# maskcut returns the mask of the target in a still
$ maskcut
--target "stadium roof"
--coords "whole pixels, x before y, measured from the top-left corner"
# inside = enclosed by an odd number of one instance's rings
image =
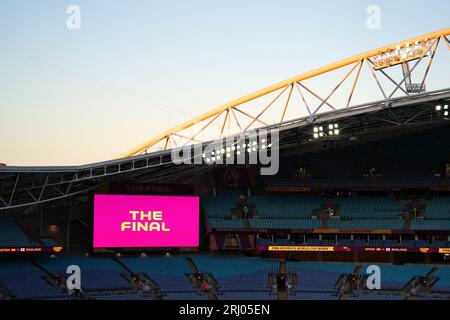
[[[380,136],[387,135],[393,130],[404,130],[408,128],[424,128],[447,123],[448,113],[435,111],[436,104],[448,105],[450,98],[450,88],[427,92],[425,84],[440,43],[445,43],[450,50],[450,42],[447,37],[450,33],[450,29],[445,29],[367,52],[285,80],[214,109],[161,134],[126,153],[119,159],[77,166],[39,167],[0,167],[0,211],[10,209],[25,207],[82,194],[111,181],[162,182],[188,182],[209,169],[209,163],[176,165],[172,160],[171,153],[180,146],[202,146],[220,142],[227,137],[239,142],[264,130],[277,129],[279,133],[279,141],[277,145],[281,152],[299,152],[321,141],[315,137],[314,127],[339,123],[339,135],[325,138],[343,141],[354,141],[352,138],[374,133]],[[352,100],[365,63],[375,89],[363,87],[365,97],[374,90],[382,93],[383,99],[351,106]],[[320,76],[327,76],[335,70],[343,71],[344,75],[326,96],[322,97],[303,81]],[[307,111],[307,116],[299,118],[296,111],[290,120],[286,115],[289,106],[295,98],[295,92]],[[342,84],[353,77],[348,94],[339,104],[340,108],[331,101],[337,91],[342,89]],[[386,71],[395,66],[402,66],[402,80],[398,82]],[[412,83],[412,74],[417,75],[420,63],[428,60],[420,75],[421,83]],[[212,135],[202,139],[198,137],[214,122],[218,124]],[[263,119],[269,109],[281,113],[269,116],[274,124],[269,124]],[[245,104],[256,102],[264,107],[255,113],[254,106]],[[308,103],[305,97],[307,93],[317,104]],[[269,103],[258,99],[269,98]],[[332,111],[323,112],[325,107]],[[245,118],[238,119],[237,113]]]
[[[35,167],[0,167],[0,210],[17,208],[65,198],[78,194],[87,192],[109,181],[162,182],[166,183],[171,182],[186,183],[209,169],[212,165],[207,164],[175,165],[171,159],[171,150],[161,150],[142,155],[96,163],[77,166]],[[313,118],[305,117],[253,130],[255,133],[263,129],[279,129],[279,147],[281,154],[286,150],[293,149],[297,151],[320,142],[320,139],[313,139],[313,127],[322,124],[339,123],[340,134],[333,139],[343,141],[349,141],[351,137],[359,137],[370,134],[375,133],[381,137],[388,136],[392,130],[406,130],[410,128],[426,128],[438,125],[449,125],[448,118],[436,112],[436,105],[444,105],[450,103],[450,88],[447,89],[394,99],[387,106],[384,100],[367,104],[320,114]],[[236,141],[241,141],[247,136],[235,135]],[[253,131],[246,134],[251,135]]]

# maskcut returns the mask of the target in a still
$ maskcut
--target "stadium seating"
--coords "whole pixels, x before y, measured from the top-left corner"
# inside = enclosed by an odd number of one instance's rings
[[[301,218],[306,219],[311,217],[313,210],[321,208],[326,199],[319,195],[307,195],[309,196],[268,194],[266,195],[256,195],[248,197],[248,202],[256,205],[259,215],[263,218],[293,218],[297,219]]]
[[[353,230],[361,229],[384,229],[399,230],[403,229],[404,223],[402,220],[391,220],[385,219],[381,220],[357,219],[351,220],[331,220],[328,226],[333,229],[355,229]]]
[[[59,288],[54,287],[51,283],[45,280],[45,274],[35,266],[26,261],[1,260],[0,263],[0,287],[7,289],[9,291],[13,298],[20,299],[50,299],[65,298],[66,294],[62,292]]]
[[[276,295],[269,286],[268,277],[270,273],[278,273],[279,261],[275,260],[234,256],[191,255],[192,260],[200,271],[211,275],[218,284],[216,298],[225,300],[234,299],[265,300],[278,299]],[[208,297],[190,284],[185,274],[192,272],[185,256],[148,258],[123,257],[118,260],[131,270],[145,275],[157,284],[160,298],[164,300],[204,300]],[[331,263],[286,261],[286,272],[297,275],[297,282],[288,294],[288,300],[336,300],[340,298],[341,293],[336,286],[337,280],[343,275],[350,275],[355,269],[356,265],[352,263]],[[90,288],[87,292],[87,299],[104,300],[147,300],[156,298],[146,293],[139,293],[109,284],[96,288],[88,283],[93,281],[89,274],[100,276],[100,272],[108,271],[120,273],[121,267],[112,258],[84,257],[60,257],[51,259],[38,259],[36,262],[47,270],[59,270],[69,262],[82,267],[82,286]],[[54,287],[45,277],[45,273],[30,262],[5,260],[0,262],[0,287],[8,290],[15,299],[68,299],[67,295],[59,288]],[[415,277],[426,275],[433,267],[428,265],[397,265],[379,264],[381,271],[381,290],[377,291],[361,288],[360,293],[354,292],[348,295],[347,300],[401,300],[407,298],[400,290]],[[450,294],[450,266],[435,266],[438,268],[435,276],[439,279],[430,295],[421,294],[416,299],[442,299],[442,294],[446,295]],[[369,264],[362,264],[361,276],[365,274]],[[110,280],[117,276],[111,274],[107,274]],[[102,282],[108,283],[107,278],[100,278]],[[88,279],[83,281],[87,274]]]
[[[314,219],[269,219],[255,218],[249,220],[250,224],[252,228],[261,229],[312,229],[320,227],[320,220]]]
[[[423,200],[426,206],[425,213],[425,219],[432,219],[441,220],[450,219],[450,196],[437,196],[433,195],[431,198]]]
[[[323,196],[314,194],[308,195],[274,194],[253,195],[247,198],[248,203],[255,205],[258,216],[248,219],[248,227],[256,229],[315,229],[319,228],[342,229],[366,229],[370,230],[377,229],[402,230],[405,226],[405,221],[402,215],[410,204],[410,201],[397,200],[389,196],[366,196],[362,195],[344,196],[339,196],[327,199]],[[237,200],[236,193],[232,196],[228,193],[208,197],[205,211],[207,215],[211,228],[238,229],[246,228],[245,219],[230,219],[231,211]],[[314,214],[327,205],[336,209],[335,216],[325,226],[320,218],[316,218]],[[411,225],[411,229],[419,225],[419,229],[435,228],[435,225],[442,221],[422,223],[414,220]],[[218,217],[220,211],[223,217]],[[443,227],[447,228],[445,222]],[[214,207],[219,208],[213,211]]]
[[[15,224],[13,220],[6,218],[0,217],[0,247],[38,247],[41,245],[36,242],[31,241],[23,231]]]
[[[232,211],[231,210],[235,207],[238,202],[239,198],[239,193],[235,192],[221,192],[220,196],[216,196],[210,195],[201,197],[201,203],[203,208],[209,217],[216,218],[223,218],[231,216]]]
[[[406,209],[406,203],[402,201],[395,201],[392,197],[384,196],[360,196],[347,197],[343,196],[333,198],[333,203],[334,203],[340,206],[340,216],[358,219],[397,219],[402,212]]]
[[[210,217],[209,222],[212,228],[224,228],[241,229],[245,227],[244,222],[240,219],[229,219],[215,218],[211,218]]]
[[[185,274],[192,272],[184,257],[154,257],[142,258],[124,257],[119,260],[126,265],[131,270],[136,273],[140,273],[147,277],[156,283],[159,291],[165,300],[201,300],[205,298],[199,294],[197,288],[193,287],[185,276]]]
[[[56,275],[66,277],[67,275],[66,271],[68,266],[73,265],[79,266],[82,272],[81,283],[82,290],[91,291],[122,290],[127,290],[131,288],[130,283],[126,281],[123,276],[124,272],[115,261],[109,258],[89,257],[58,257],[54,258],[43,258],[36,261],[46,270]]]
[[[363,144],[333,149],[326,148],[321,151],[302,155],[301,159],[292,161],[290,157],[281,160],[280,168],[284,168],[276,175],[265,178],[265,187],[307,187],[323,189],[346,189],[353,188],[370,190],[371,189],[390,189],[435,187],[449,185],[450,180],[435,175],[436,164],[448,160],[448,149],[444,147],[446,141],[442,138],[448,133],[448,129],[437,129],[426,134],[416,133]],[[299,161],[306,174],[304,178],[292,177],[299,167]],[[376,167],[377,173],[369,178],[369,167]],[[417,152],[417,146],[420,146],[420,152]],[[445,143],[436,143],[438,140]]]

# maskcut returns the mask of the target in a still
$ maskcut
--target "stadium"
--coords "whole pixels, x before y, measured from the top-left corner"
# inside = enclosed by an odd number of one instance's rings
[[[438,56],[443,64],[449,61],[450,29],[444,29],[375,49],[290,78],[227,103],[164,132],[111,160],[77,166],[11,166],[7,164],[0,167],[0,300],[450,300],[450,128],[449,121],[450,87],[428,88],[429,75]],[[330,91],[320,95],[314,88],[314,81],[329,83]],[[75,268],[81,273],[79,286],[71,286]],[[380,280],[373,280],[374,265],[380,275]],[[269,167],[275,168],[276,174],[262,174]],[[369,91],[379,93],[380,99],[372,99]],[[302,108],[304,115],[298,116],[297,108]],[[448,74],[442,77],[450,85]]]

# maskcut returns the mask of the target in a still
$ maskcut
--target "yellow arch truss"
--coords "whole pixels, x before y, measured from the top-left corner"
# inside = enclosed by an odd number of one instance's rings
[[[324,104],[334,109],[329,103],[328,100],[337,88],[357,69],[356,75],[346,106],[349,107],[351,100],[363,63],[366,62],[372,75],[380,86],[374,71],[379,71],[389,78],[382,69],[407,61],[421,59],[426,56],[431,56],[422,84],[423,85],[434,55],[440,41],[444,42],[450,51],[450,43],[447,37],[450,33],[450,28],[430,33],[363,53],[299,75],[295,76],[229,102],[179,125],[156,136],[119,156],[121,158],[132,156],[145,152],[160,142],[164,145],[163,149],[168,149],[172,143],[178,146],[174,139],[176,137],[184,139],[184,144],[199,142],[197,138],[198,134],[219,118],[222,114],[226,114],[221,129],[220,136],[222,136],[226,123],[233,119],[243,133],[255,123],[266,125],[260,118],[261,114],[265,112],[283,93],[287,92],[287,98],[283,108],[280,122],[283,122],[287,107],[294,87],[300,94],[310,114],[314,115]],[[300,82],[347,66],[355,64],[331,93],[326,98],[322,98]],[[277,91],[282,90],[258,115],[254,116],[237,107],[243,104]],[[308,106],[301,92],[301,87],[321,101],[319,107],[313,111]],[[189,136],[183,135],[182,131],[204,122],[206,123],[194,134]],[[422,48],[406,57],[399,55],[394,57],[394,53],[403,48],[410,53],[414,49],[414,45],[418,45]],[[251,123],[244,128],[240,123],[235,112],[250,118]],[[401,90],[407,93],[401,86],[405,79],[397,86],[395,91]],[[389,96],[380,88],[386,99],[391,98],[394,93]]]

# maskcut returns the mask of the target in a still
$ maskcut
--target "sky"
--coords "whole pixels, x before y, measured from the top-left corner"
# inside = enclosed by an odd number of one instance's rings
[[[450,27],[450,0],[415,1],[395,0],[296,1],[232,0],[223,1],[203,0],[122,0],[58,0],[0,0],[0,161],[9,165],[73,165],[109,160],[163,131],[222,104],[281,80],[365,51],[434,31]],[[367,28],[367,8],[372,5],[380,7],[380,29]],[[80,10],[80,29],[69,29],[67,8],[75,4]],[[448,62],[446,68],[437,69],[433,87],[448,88]]]

